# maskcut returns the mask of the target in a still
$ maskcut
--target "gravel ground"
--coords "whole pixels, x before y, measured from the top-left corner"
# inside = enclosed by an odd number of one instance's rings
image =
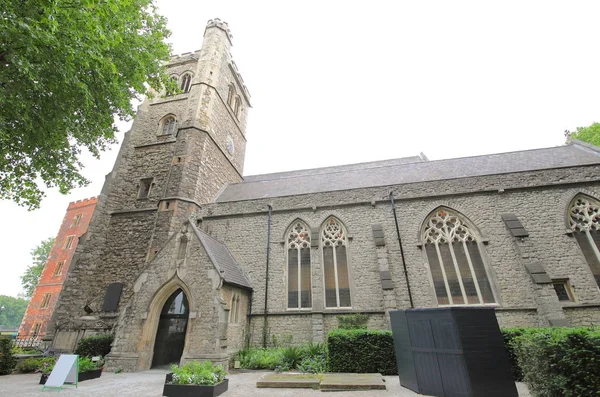
[[[100,378],[80,383],[77,389],[72,386],[65,386],[60,393],[61,397],[79,396],[92,397],[155,397],[162,396],[162,390],[167,370],[151,370],[137,373],[103,373]],[[299,396],[303,397],[318,396],[323,397],[323,392],[317,390],[299,389],[259,389],[254,386],[261,376],[267,372],[251,372],[230,373],[229,391],[222,396],[229,397],[250,397],[261,396],[284,397]],[[50,393],[57,393],[56,389],[41,391],[42,387],[39,383],[40,374],[19,374],[15,375],[0,376],[0,396],[15,397],[46,396]],[[399,380],[397,376],[385,376],[387,390],[371,391],[336,392],[331,395],[334,397],[415,397],[419,395],[399,385]],[[520,397],[531,397],[525,385],[517,383]]]

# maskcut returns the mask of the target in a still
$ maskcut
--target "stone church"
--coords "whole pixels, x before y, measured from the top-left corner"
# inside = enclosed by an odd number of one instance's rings
[[[112,173],[108,174],[87,233],[82,236],[55,310],[50,338],[55,351],[71,351],[82,336],[108,331],[116,334],[107,368],[136,371],[179,361],[206,359],[223,363],[247,343],[258,346],[292,335],[293,344],[322,341],[337,324],[336,316],[343,313],[366,313],[370,329],[389,329],[388,311],[399,308],[457,305],[484,305],[494,308],[501,327],[574,326],[600,324],[600,149],[577,141],[558,147],[429,162],[424,155],[374,162],[252,176],[243,176],[247,115],[251,107],[250,95],[230,54],[232,37],[227,24],[215,18],[207,23],[201,50],[172,58],[167,69],[182,89],[178,93],[162,93],[140,105],[135,122],[125,137]]]

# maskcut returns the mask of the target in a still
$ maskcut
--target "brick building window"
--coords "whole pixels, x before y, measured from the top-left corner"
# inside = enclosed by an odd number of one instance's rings
[[[75,236],[73,235],[69,236],[68,236],[65,243],[65,249],[71,249],[73,245],[73,243]]]
[[[588,264],[598,286],[600,287],[600,201],[591,197],[584,195],[578,195],[573,200],[568,208],[569,224]]]
[[[65,262],[61,261],[56,264],[53,274],[53,276],[59,276],[62,274],[64,263]]]
[[[287,234],[287,241],[286,245],[287,253],[287,278],[288,300],[288,308],[293,309],[312,308],[311,295],[311,267],[310,244],[310,232],[308,226],[300,221],[295,221]]]
[[[153,185],[153,178],[144,178],[146,179],[141,179],[140,182],[138,194],[138,199],[148,199],[151,189]]]
[[[46,293],[43,298],[41,303],[40,308],[47,308],[49,305],[50,300],[51,296],[51,294],[50,293]]]
[[[345,228],[338,219],[331,217],[325,221],[321,233],[321,243],[323,251],[324,280],[325,284],[325,306],[328,308],[334,308],[351,307],[350,287],[347,254],[347,234]]]
[[[444,208],[439,208],[427,217],[422,232],[422,239],[426,253],[438,305],[454,305],[487,304],[496,303],[484,262],[483,247],[478,241],[473,227],[469,226],[468,221],[454,211]]]
[[[230,323],[238,323],[239,321],[240,307],[240,298],[238,294],[234,293],[232,296],[230,307],[229,320]]]
[[[72,226],[77,226],[79,225],[82,218],[82,214],[78,214],[74,217]]]
[[[191,74],[187,73],[182,77],[181,86],[181,90],[185,93],[189,92],[191,85]]]
[[[35,323],[32,329],[31,333],[31,337],[37,337],[40,331],[41,325],[41,323]]]

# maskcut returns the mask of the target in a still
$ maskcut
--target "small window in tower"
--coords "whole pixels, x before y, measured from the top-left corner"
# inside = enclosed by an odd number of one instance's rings
[[[49,304],[51,296],[51,294],[50,293],[46,293],[43,298],[41,303],[40,308],[47,308]]]
[[[153,178],[146,178],[140,180],[139,190],[138,195],[138,199],[142,200],[144,199],[148,199],[151,189],[153,185]]]
[[[172,75],[170,78],[174,83],[176,87],[177,80],[178,82],[178,77],[175,75]],[[167,89],[165,95],[166,96],[172,96],[174,94],[171,90]]]
[[[227,101],[228,105],[232,108],[234,107],[234,100],[236,96],[236,92],[235,88],[233,84],[230,84],[229,87],[228,97]]]
[[[188,73],[183,76],[181,84],[181,90],[185,93],[189,92],[191,85],[191,75]]]
[[[239,119],[240,108],[241,110],[241,101],[239,96],[236,96],[234,106],[234,113],[237,119],[238,117]]]
[[[176,121],[175,117],[171,116],[170,116],[166,118],[165,118],[161,125],[161,135],[170,135],[174,133],[175,131],[176,125]]]
[[[60,276],[62,273],[63,267],[65,262],[61,261],[57,263],[53,273],[53,276]]]
[[[568,279],[553,279],[552,282],[559,301],[575,301],[574,296],[570,287]]]
[[[74,237],[76,236],[72,235],[67,237],[65,245],[65,249],[71,249],[73,245]]]
[[[72,226],[78,226],[80,223],[82,216],[82,214],[77,214],[74,218]]]
[[[40,331],[41,325],[41,323],[35,323],[32,329],[31,336],[35,338],[36,337],[37,337]]]

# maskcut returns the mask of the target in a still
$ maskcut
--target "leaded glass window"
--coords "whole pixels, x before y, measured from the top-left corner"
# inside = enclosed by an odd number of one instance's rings
[[[189,74],[185,74],[182,79],[181,86],[181,90],[185,93],[189,92],[191,85],[191,75]]]
[[[568,211],[570,228],[574,231],[574,235],[581,249],[592,272],[598,286],[600,287],[600,201],[588,196],[579,195],[572,201]]]
[[[311,268],[310,245],[310,233],[307,225],[300,221],[295,221],[287,235],[288,283],[288,309],[295,309],[312,308],[311,295]]]
[[[480,245],[473,231],[457,212],[442,208],[437,210],[426,219],[422,236],[437,299],[439,305],[450,305],[483,304],[496,303],[484,263]]]
[[[321,233],[321,242],[323,249],[323,256],[325,287],[325,303],[326,307],[351,307],[349,278],[348,273],[347,244],[347,237],[345,229],[338,219],[332,217],[325,222]]]
[[[162,135],[169,135],[174,133],[176,124],[176,120],[173,116],[168,116],[163,122],[161,131]]]

